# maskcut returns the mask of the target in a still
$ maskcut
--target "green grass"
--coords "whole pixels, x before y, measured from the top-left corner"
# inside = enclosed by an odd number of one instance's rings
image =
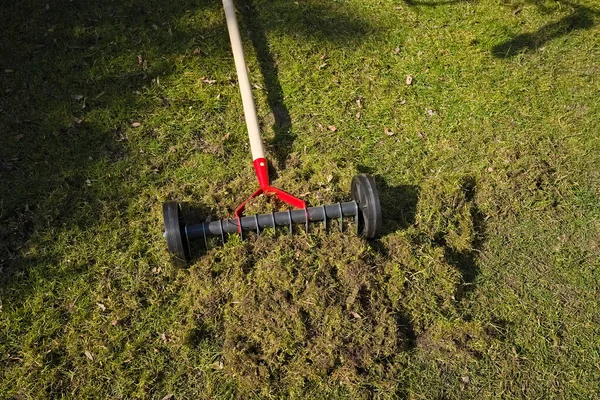
[[[214,218],[228,217],[255,186],[235,73],[221,3],[200,0],[56,1],[27,0],[1,6],[0,18],[0,398],[216,398],[596,398],[600,396],[600,285],[600,123],[600,6],[593,0],[366,1],[362,0],[238,1],[247,58],[268,155],[276,171],[274,184],[302,196],[312,205],[348,199],[349,180],[359,171],[377,175],[386,221],[382,239],[368,243],[351,232],[271,233],[243,242],[236,238],[195,257],[189,268],[172,267],[162,235],[161,203],[167,199],[188,202],[193,213]]]

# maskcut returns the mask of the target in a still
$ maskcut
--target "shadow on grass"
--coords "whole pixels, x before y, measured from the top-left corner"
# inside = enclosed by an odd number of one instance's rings
[[[493,47],[491,51],[492,55],[498,58],[509,58],[521,53],[529,51],[533,51],[541,47],[551,40],[568,34],[577,30],[589,29],[594,26],[594,21],[592,17],[596,12],[584,6],[574,5],[575,10],[573,14],[566,16],[557,21],[544,25],[534,32],[520,34],[509,40]]]
[[[461,189],[465,195],[465,200],[470,206],[470,216],[473,226],[473,238],[469,248],[465,250],[459,251],[447,245],[445,238],[441,235],[435,241],[444,247],[444,252],[446,260],[449,264],[453,265],[461,272],[462,278],[462,284],[457,289],[456,299],[460,300],[473,291],[475,281],[480,271],[477,261],[478,254],[481,250],[486,238],[486,224],[484,215],[477,206],[474,200],[476,192],[476,183],[474,177],[466,177],[463,181]]]
[[[564,17],[557,21],[549,23],[541,27],[535,32],[524,33],[520,34],[509,40],[494,46],[491,50],[492,55],[498,58],[509,58],[521,53],[535,50],[543,46],[549,41],[578,30],[591,29],[594,25],[594,21],[593,17],[600,13],[588,7],[560,0],[556,3],[572,7],[573,13]],[[471,2],[473,0],[451,0],[433,1],[403,0],[409,6],[427,6],[431,7]],[[541,12],[548,15],[552,13],[554,9],[546,5],[543,1],[537,0],[525,0],[527,3],[535,5]]]
[[[357,170],[361,173],[365,173],[373,176],[379,195],[383,219],[383,223],[381,235],[384,236],[399,230],[405,229],[414,224],[419,196],[419,187],[415,185],[408,185],[390,186],[382,176],[376,175],[373,168],[363,165],[358,165]]]
[[[242,16],[242,21],[248,28],[250,38],[257,55],[259,66],[265,82],[268,104],[272,111],[274,119],[274,123],[272,128],[275,134],[274,144],[277,159],[280,168],[284,168],[288,156],[296,136],[291,131],[291,118],[288,110],[284,102],[283,90],[279,81],[277,64],[270,50],[264,27],[260,21],[260,17],[256,9],[252,0],[239,0],[239,9]]]

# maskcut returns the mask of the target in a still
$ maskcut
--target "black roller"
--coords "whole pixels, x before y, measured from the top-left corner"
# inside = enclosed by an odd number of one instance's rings
[[[360,174],[353,177],[351,184],[351,196],[359,205],[359,211],[358,231],[361,236],[369,239],[376,238],[381,233],[382,219],[382,215],[379,196],[374,179],[370,176],[365,174]]]
[[[164,234],[167,244],[169,250],[172,254],[176,262],[183,264],[187,263],[190,259],[190,254],[184,224],[181,215],[181,210],[179,204],[173,201],[163,203],[163,215],[165,231]]]

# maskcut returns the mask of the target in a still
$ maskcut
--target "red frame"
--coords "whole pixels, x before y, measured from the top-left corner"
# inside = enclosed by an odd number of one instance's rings
[[[241,220],[240,220],[247,203],[254,198],[262,194],[270,195],[274,195],[283,202],[299,209],[306,209],[306,202],[282,190],[270,185],[269,179],[267,162],[265,158],[257,158],[253,163],[255,171],[259,184],[259,189],[257,190],[248,198],[235,209],[235,215],[238,225],[238,233],[242,233]]]

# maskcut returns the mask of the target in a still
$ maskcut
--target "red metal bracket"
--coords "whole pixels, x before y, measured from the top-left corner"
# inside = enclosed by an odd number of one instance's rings
[[[241,223],[240,219],[247,203],[254,198],[255,198],[262,194],[270,195],[274,195],[283,202],[299,209],[306,209],[306,202],[282,190],[270,185],[269,180],[267,162],[265,158],[257,158],[253,163],[257,178],[259,182],[259,189],[254,192],[251,196],[235,209],[235,216],[237,220],[238,228],[238,233],[241,233]]]

